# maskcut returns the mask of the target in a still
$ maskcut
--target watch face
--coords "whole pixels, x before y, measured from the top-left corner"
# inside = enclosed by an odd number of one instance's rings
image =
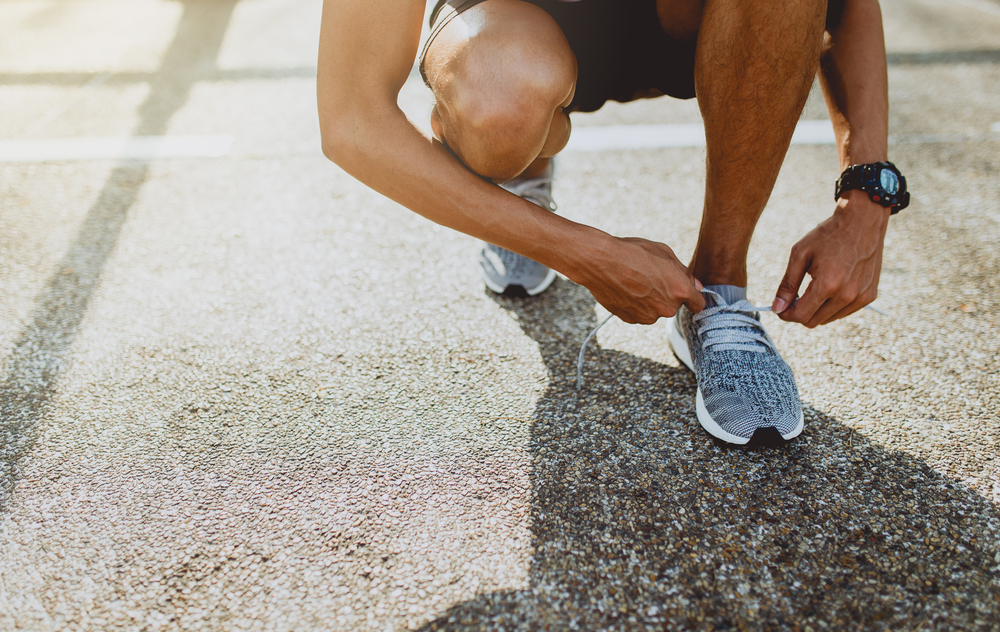
[[[894,195],[897,193],[899,185],[899,180],[895,173],[887,169],[883,169],[880,174],[880,182],[881,186],[888,195]]]

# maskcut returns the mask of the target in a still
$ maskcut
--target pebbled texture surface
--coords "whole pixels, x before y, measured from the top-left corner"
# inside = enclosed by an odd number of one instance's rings
[[[608,323],[588,352],[583,391],[575,388],[575,358],[584,337],[605,314],[585,290],[560,278],[537,300],[488,295],[475,269],[475,241],[436,227],[365,188],[321,157],[313,85],[319,0],[5,0],[0,12],[0,139],[175,134],[232,134],[234,144],[226,158],[141,163],[67,162],[0,164],[0,630],[199,630],[750,629],[995,630],[1000,619],[1000,322],[1000,178],[998,17],[994,0],[882,0],[890,52],[891,158],[909,178],[914,202],[890,224],[879,303],[890,319],[866,312],[818,330],[767,324],[797,378],[806,416],[805,432],[786,449],[739,451],[715,447],[693,418],[694,378],[669,353],[666,328]],[[555,186],[561,214],[609,232],[665,241],[685,260],[697,239],[704,154],[697,148],[566,154]],[[795,241],[832,212],[832,184],[839,173],[832,147],[792,148],[751,249],[750,300],[770,301]],[[696,104],[650,100],[575,118],[575,126],[699,121]],[[399,98],[413,120],[426,125],[430,100],[415,74]],[[804,117],[824,117],[821,99],[812,95]]]

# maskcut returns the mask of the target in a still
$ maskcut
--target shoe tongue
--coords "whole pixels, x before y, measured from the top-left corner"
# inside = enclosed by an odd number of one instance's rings
[[[747,288],[731,285],[707,285],[705,289],[716,293],[728,304],[732,304],[747,299]],[[710,306],[716,306],[716,299],[711,295],[705,295],[706,303]]]

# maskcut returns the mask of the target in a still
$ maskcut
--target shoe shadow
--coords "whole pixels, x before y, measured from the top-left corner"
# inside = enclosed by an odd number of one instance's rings
[[[590,343],[583,390],[575,389],[575,364],[580,342],[596,324],[595,302],[586,289],[560,279],[542,296],[532,299],[494,298],[537,343],[549,373],[549,384],[532,417],[532,556],[528,589],[485,594],[445,611],[422,630],[521,629],[844,629],[996,629],[1000,620],[1000,577],[996,546],[999,508],[910,456],[887,451],[854,435],[834,418],[806,407],[806,431],[795,441],[781,449],[727,449],[714,444],[698,425],[693,408],[694,378],[686,371]]]

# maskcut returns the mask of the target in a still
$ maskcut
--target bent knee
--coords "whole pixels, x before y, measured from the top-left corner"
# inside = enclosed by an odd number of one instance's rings
[[[554,117],[565,117],[561,110],[571,101],[575,80],[575,66],[572,73],[540,67],[536,64],[508,64],[507,71],[502,73],[476,72],[455,81],[448,99],[439,100],[436,110],[444,140],[462,156],[478,163],[467,165],[483,174],[500,180],[514,176],[537,156],[544,146],[553,144],[549,138]],[[478,169],[486,165],[501,166],[498,173],[484,173]],[[493,81],[481,78],[491,76]]]
[[[568,105],[574,90],[577,71],[575,58],[567,43],[564,50],[554,51],[551,43],[540,50],[529,45],[521,37],[506,41],[495,42],[491,45],[471,46],[457,61],[453,76],[437,97],[439,102],[445,102],[461,122],[477,129],[490,129],[498,124],[505,125],[520,118],[539,119],[549,116],[559,107]]]
[[[433,55],[428,74],[437,102],[432,118],[432,127],[439,139],[445,142],[476,172],[501,180],[502,176],[482,169],[508,172],[520,164],[522,169],[536,157],[544,146],[554,144],[548,138],[552,121],[573,98],[577,70],[575,57],[558,27],[547,13],[528,3],[504,4],[507,8],[516,7],[520,20],[515,20],[518,28],[511,28],[511,19],[504,23],[509,28],[499,29],[485,28],[475,20],[463,25],[459,45],[448,48],[456,42],[441,41],[442,50],[451,50],[450,55]],[[447,27],[440,37],[449,38]]]

